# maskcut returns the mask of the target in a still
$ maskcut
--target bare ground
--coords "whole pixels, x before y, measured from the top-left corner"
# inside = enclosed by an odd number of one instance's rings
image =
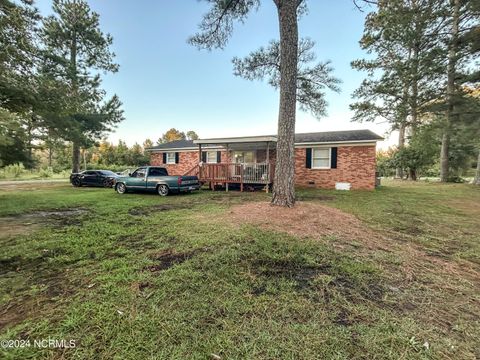
[[[83,208],[67,208],[65,209],[55,209],[43,211],[36,211],[28,213],[5,217],[0,217],[0,239],[5,238],[32,233],[41,227],[47,224],[72,225],[79,224],[79,219],[77,218],[87,212],[87,210]]]
[[[453,260],[429,254],[412,240],[415,235],[401,234],[397,232],[381,232],[373,230],[356,217],[340,210],[317,203],[297,202],[295,208],[285,208],[271,205],[266,202],[252,202],[230,207],[221,221],[238,225],[251,224],[269,230],[285,232],[299,237],[321,239],[330,236],[332,245],[339,249],[354,246],[354,251],[358,256],[373,259],[377,265],[390,274],[390,287],[401,294],[405,294],[404,303],[394,305],[416,313],[418,317],[434,323],[448,333],[459,319],[469,322],[479,319],[480,300],[476,294],[480,293],[480,270],[478,265],[469,261]],[[431,291],[425,291],[424,299],[413,299],[408,293],[415,293],[418,297],[427,287]],[[418,301],[429,303],[428,307],[413,307],[409,305]],[[396,259],[399,264],[381,260],[385,256]],[[461,298],[456,297],[458,293],[464,294]],[[444,316],[438,317],[439,312]],[[451,285],[446,287],[445,282]]]
[[[231,223],[235,223],[256,225],[270,230],[281,231],[297,236],[304,237],[315,237],[331,236],[348,240],[362,240],[370,246],[376,247],[381,244],[376,241],[377,235],[357,218],[340,210],[320,204],[307,202],[297,201],[294,208],[289,208],[273,206],[266,202],[251,202],[231,207],[226,215]]]

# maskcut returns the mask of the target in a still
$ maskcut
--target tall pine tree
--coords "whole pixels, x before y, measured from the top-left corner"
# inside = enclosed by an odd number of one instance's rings
[[[364,32],[360,44],[368,53],[374,55],[373,59],[354,60],[351,67],[367,72],[367,77],[353,95],[357,101],[350,106],[355,112],[354,121],[375,121],[382,119],[389,122],[392,130],[399,130],[398,149],[401,150],[405,146],[407,130],[414,132],[419,123],[419,118],[423,113],[427,112],[432,101],[440,96],[438,91],[439,83],[444,67],[442,46],[436,35],[441,23],[441,5],[443,0],[391,0],[387,1],[379,1],[376,11],[369,14],[366,19]],[[397,177],[403,177],[403,169],[397,168]],[[413,179],[415,174],[410,174]]]
[[[93,140],[102,136],[123,119],[123,113],[121,109],[121,103],[116,95],[109,99],[105,100],[105,92],[100,88],[101,82],[100,71],[107,72],[114,72],[118,71],[118,66],[113,60],[115,55],[110,49],[113,40],[109,34],[105,34],[100,30],[99,15],[91,10],[86,1],[82,0],[53,0],[53,7],[54,14],[44,20],[44,29],[43,38],[47,56],[43,69],[44,74],[53,79],[59,80],[66,85],[67,91],[63,99],[63,111],[60,115],[56,113],[49,116],[52,126],[67,140],[73,142],[72,165],[72,172],[78,172],[80,167],[80,147],[90,145]]]
[[[277,138],[277,149],[272,204],[291,207],[295,204],[294,143],[297,98],[301,105],[318,114],[324,113],[325,103],[320,89],[324,86],[336,87],[335,80],[330,78],[328,65],[323,64],[316,68],[311,68],[312,72],[302,81],[299,77],[299,50],[298,17],[306,11],[306,0],[273,0],[276,7],[279,25],[279,42],[272,43],[270,47],[251,54],[246,60],[235,59],[236,74],[248,78],[262,78],[270,75],[270,83],[279,89],[280,93]],[[211,9],[204,17],[200,25],[200,32],[191,38],[190,42],[201,49],[224,48],[233,30],[234,22],[243,22],[251,12],[256,10],[261,5],[261,0],[210,0]],[[275,64],[271,66],[262,66],[256,61],[257,57],[275,58]],[[324,83],[317,86],[314,82],[318,76]]]

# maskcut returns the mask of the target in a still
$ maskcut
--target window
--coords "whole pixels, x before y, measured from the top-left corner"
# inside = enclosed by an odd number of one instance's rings
[[[146,172],[145,168],[140,168],[136,170],[132,175],[132,177],[143,178],[145,177]]]
[[[149,176],[168,176],[166,169],[162,168],[150,168],[149,171]]]
[[[312,151],[312,168],[317,169],[328,169],[330,168],[331,160],[330,161],[331,155],[331,149],[329,148],[313,148]]]
[[[108,170],[101,170],[103,171],[99,171],[99,173],[105,176],[113,176],[117,175],[113,172]]]
[[[207,163],[217,163],[217,152],[215,151],[207,151],[206,160]]]
[[[166,155],[166,163],[169,164],[173,164],[177,163],[175,161],[175,152],[167,152]]]

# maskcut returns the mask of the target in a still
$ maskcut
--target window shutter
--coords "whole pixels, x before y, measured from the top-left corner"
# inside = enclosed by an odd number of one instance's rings
[[[175,163],[178,164],[179,162],[179,152],[175,152]]]
[[[205,163],[207,162],[207,153],[204,151],[202,151],[202,162]]]
[[[164,151],[163,156],[163,164],[166,164],[167,162],[167,155]]]
[[[312,148],[306,148],[306,168],[312,168]]]
[[[336,147],[332,147],[331,150],[331,168],[337,168],[337,156],[338,148]]]
[[[217,163],[221,163],[221,151],[217,151]]]

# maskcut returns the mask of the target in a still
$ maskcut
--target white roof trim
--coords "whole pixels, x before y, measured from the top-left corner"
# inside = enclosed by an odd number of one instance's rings
[[[351,140],[347,141],[341,141],[321,142],[311,142],[295,143],[295,146],[299,147],[303,146],[316,145],[321,145],[342,144],[376,144],[376,142],[381,140]]]
[[[349,141],[344,141],[322,142],[311,142],[295,143],[294,146],[297,147],[304,147],[326,145],[350,145],[348,144],[356,145],[376,145],[376,142],[381,140],[357,140],[353,141],[351,140]],[[152,148],[150,149],[146,149],[146,151],[156,152],[189,151],[198,151],[198,147],[184,147],[182,148],[170,148],[156,149]],[[222,143],[222,141],[228,139],[208,139],[206,140],[196,140],[193,142],[201,141],[201,144],[215,144]],[[225,149],[225,147],[220,145],[221,146],[212,146],[202,147],[202,150],[206,151],[211,150]],[[225,143],[241,143],[246,142],[241,139],[250,139],[248,138],[235,138],[239,141],[230,141]],[[273,141],[275,140],[256,140],[259,142]],[[211,141],[211,143],[206,143],[202,141]],[[252,140],[247,142],[252,143]]]
[[[278,137],[274,136],[252,136],[250,137],[241,137],[223,138],[203,139],[193,140],[194,144],[211,144],[232,143],[256,142],[276,142]]]
[[[198,151],[198,147],[182,147],[180,148],[166,148],[158,149],[152,148],[146,149],[146,151],[155,152],[171,152],[175,151],[179,152],[186,151]],[[207,151],[211,149],[214,150],[220,149],[224,149],[224,147],[220,146],[208,146],[201,149]]]

